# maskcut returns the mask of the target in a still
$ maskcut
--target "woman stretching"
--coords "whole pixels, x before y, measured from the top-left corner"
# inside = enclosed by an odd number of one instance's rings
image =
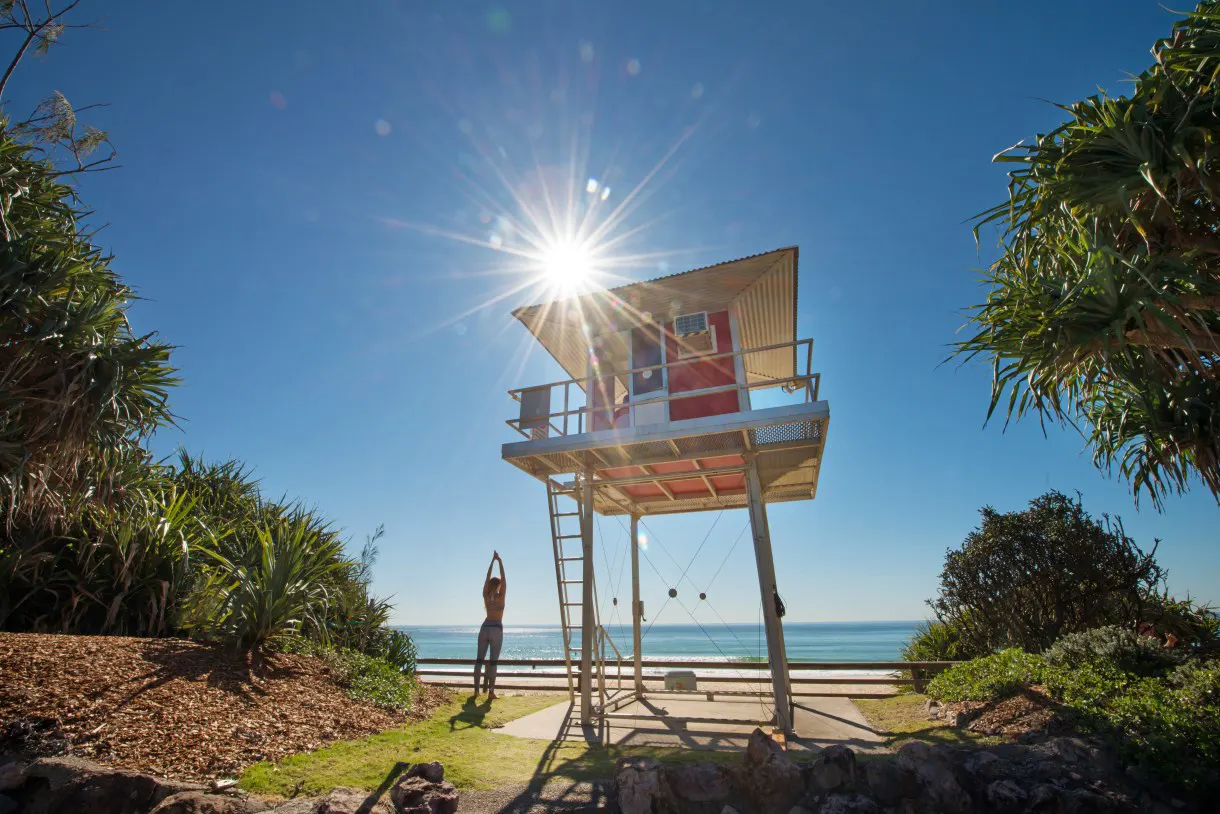
[[[480,629],[474,673],[475,696],[479,695],[481,674],[485,654],[490,650],[486,674],[486,681],[489,702],[496,700],[495,687],[497,664],[503,640],[503,629],[502,620],[505,604],[506,582],[503,562],[498,552],[493,552],[493,557],[489,566],[483,589],[483,599],[487,616]],[[498,562],[500,577],[493,577],[492,572]]]

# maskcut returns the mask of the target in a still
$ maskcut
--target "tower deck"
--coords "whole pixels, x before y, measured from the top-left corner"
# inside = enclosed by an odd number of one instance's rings
[[[755,455],[765,503],[812,499],[815,495],[829,416],[829,404],[825,401],[806,402],[640,426],[631,426],[519,441],[503,445],[502,458],[540,480],[590,470],[594,472],[594,509],[605,515],[649,515],[744,507],[748,504],[745,474],[747,455]]]

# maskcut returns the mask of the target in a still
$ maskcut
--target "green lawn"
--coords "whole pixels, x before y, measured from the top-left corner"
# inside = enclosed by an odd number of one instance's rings
[[[945,722],[928,720],[924,705],[927,695],[908,693],[888,698],[876,699],[854,699],[856,705],[875,730],[886,737],[886,746],[896,748],[907,742],[916,740],[935,744],[968,745],[984,745],[1003,741],[999,738],[989,737],[964,729],[947,726]]]
[[[670,762],[697,760],[740,760],[738,754],[669,749],[591,747],[578,743],[557,745],[547,741],[518,738],[489,731],[508,721],[545,708],[563,699],[561,695],[502,696],[492,707],[457,699],[437,710],[430,718],[356,741],[339,742],[307,754],[294,755],[276,764],[262,762],[249,767],[241,778],[240,787],[258,794],[284,796],[319,793],[341,786],[375,790],[394,774],[397,764],[437,760],[445,765],[446,778],[460,789],[487,789],[560,779],[584,781],[611,777],[616,760],[627,755],[648,754]]]

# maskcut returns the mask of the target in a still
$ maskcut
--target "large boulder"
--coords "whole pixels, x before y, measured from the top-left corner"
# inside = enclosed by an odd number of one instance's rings
[[[877,801],[886,806],[897,806],[904,798],[916,796],[918,789],[913,773],[899,766],[893,757],[885,756],[878,756],[864,763],[862,772],[864,781],[870,793]]]
[[[802,772],[783,749],[759,728],[752,733],[747,746],[742,772],[743,791],[753,804],[753,810],[762,814],[785,814],[801,800],[805,793],[805,784]]]
[[[624,814],[651,814],[662,807],[662,802],[665,797],[665,789],[660,764],[657,760],[647,757],[633,757],[621,760],[616,768],[615,781],[620,811]]]
[[[211,794],[200,791],[185,791],[168,796],[151,810],[149,814],[252,814],[253,808],[242,798],[221,794]]]
[[[709,762],[700,762],[665,767],[663,777],[670,793],[679,800],[695,803],[723,802],[729,798],[732,792],[730,774],[722,765]]]
[[[856,759],[852,750],[842,745],[835,744],[824,749],[814,757],[809,769],[809,793],[814,794],[829,793],[854,790],[856,786]]]
[[[2,764],[0,767],[0,793],[10,791],[18,788],[24,783],[25,775],[25,764],[15,761]]]
[[[931,810],[948,814],[967,814],[973,810],[970,796],[959,783],[947,754],[930,745],[920,742],[911,742],[901,747],[898,752],[897,763],[899,767],[912,772],[920,786],[921,797]]]
[[[105,767],[76,758],[66,757],[49,757],[36,760],[25,768],[21,787],[13,796],[29,814],[49,814],[53,812],[86,811],[92,814],[145,814],[167,797],[178,792],[201,789],[198,785],[162,780],[139,773]]]
[[[413,775],[400,778],[391,789],[391,798],[398,811],[404,814],[454,814],[458,809],[459,795],[455,787],[447,781],[433,782],[420,775]]]
[[[395,814],[395,807],[385,800],[380,798],[370,804],[370,793],[361,790],[349,788],[336,788],[323,797],[316,801],[313,810],[314,814]]]
[[[846,794],[832,794],[824,800],[816,810],[816,814],[881,814],[881,809],[875,801],[869,797],[859,794],[850,793]]]

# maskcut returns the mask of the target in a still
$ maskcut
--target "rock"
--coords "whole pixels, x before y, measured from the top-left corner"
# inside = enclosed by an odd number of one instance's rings
[[[904,797],[913,796],[917,793],[917,787],[912,774],[898,766],[892,757],[878,757],[863,763],[864,780],[870,792],[883,806],[896,806]]]
[[[198,785],[159,780],[150,776],[101,766],[77,758],[54,757],[37,759],[26,768],[23,788],[24,802],[23,810],[32,814],[49,814],[62,811],[87,811],[93,814],[144,814],[170,795],[184,791],[201,790]]]
[[[0,792],[5,792],[18,788],[24,783],[25,767],[23,763],[13,761],[0,766]]]
[[[968,723],[968,719],[964,712],[958,711],[951,711],[945,719],[948,726],[955,728],[960,728],[964,726]]]
[[[1029,791],[1027,804],[1025,810],[1031,812],[1056,812],[1060,810],[1058,802],[1060,794],[1058,789],[1048,784],[1039,784]]]
[[[831,794],[821,805],[817,810],[817,814],[881,814],[881,808],[870,798],[860,794]]]
[[[729,805],[726,805],[721,809],[720,814],[741,814],[738,810],[733,807]]]
[[[1020,786],[1009,780],[998,780],[986,786],[985,797],[987,802],[991,809],[997,812],[1017,812],[1022,811],[1027,800],[1027,794]]]
[[[403,773],[402,777],[420,777],[429,782],[434,783],[440,783],[444,781],[444,766],[439,762],[434,761],[427,763],[423,763],[413,764]]]
[[[1061,799],[1062,810],[1068,814],[1101,814],[1105,812],[1114,812],[1126,809],[1109,797],[1081,788],[1069,790],[1063,793]]]
[[[6,794],[0,793],[0,814],[14,814],[20,810],[17,802]]]
[[[619,806],[622,814],[651,814],[654,808],[654,801],[660,802],[664,795],[660,764],[656,759],[645,757],[623,759],[618,765],[615,776],[615,784],[618,795]]]
[[[149,814],[251,814],[251,809],[243,799],[233,796],[218,794],[210,794],[198,791],[187,791],[171,795],[160,802]]]
[[[238,782],[236,779],[228,778],[224,778],[222,779],[214,779],[209,784],[209,788],[214,792],[219,792],[228,790],[236,787]]]
[[[951,765],[944,752],[922,742],[910,742],[899,749],[897,760],[898,766],[914,773],[922,792],[921,796],[927,800],[933,810],[947,814],[964,814],[970,811],[972,804],[969,796],[958,782]]]
[[[349,788],[336,788],[316,802],[313,811],[317,814],[395,814],[395,809],[390,803],[383,799],[379,799],[369,806],[368,801],[371,795],[365,791]]]
[[[720,765],[708,762],[668,766],[664,769],[664,779],[671,793],[680,800],[695,802],[715,802],[727,800],[731,792],[729,773]]]
[[[1002,770],[1003,762],[998,756],[990,752],[980,751],[970,753],[963,762],[963,768],[970,774],[983,779],[993,779],[996,774]]]
[[[753,803],[753,810],[760,812],[787,812],[798,803],[805,793],[805,784],[801,770],[781,747],[760,729],[755,729],[748,742],[743,767],[743,790]]]
[[[447,781],[432,782],[424,776],[424,771],[430,776],[438,776],[435,768],[440,764],[417,764],[423,768],[421,774],[401,777],[391,789],[390,796],[398,811],[404,814],[453,814],[458,810],[459,796],[455,787]],[[443,768],[439,775],[443,777]]]
[[[856,759],[854,753],[846,746],[835,744],[824,749],[813,758],[809,773],[811,787],[808,791],[830,792],[854,790],[856,785]]]

